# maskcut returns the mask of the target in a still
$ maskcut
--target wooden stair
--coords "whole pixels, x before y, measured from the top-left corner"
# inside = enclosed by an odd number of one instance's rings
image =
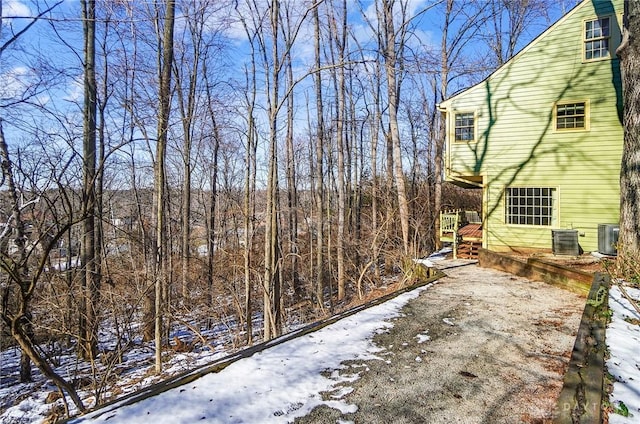
[[[472,241],[463,239],[458,245],[457,257],[463,259],[477,259],[479,250],[482,246],[482,241]]]

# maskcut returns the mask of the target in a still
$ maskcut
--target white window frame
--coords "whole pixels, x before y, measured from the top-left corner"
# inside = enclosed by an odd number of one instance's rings
[[[588,62],[612,59],[613,40],[612,36],[613,30],[613,21],[614,17],[610,16],[603,16],[590,19],[584,21],[583,30],[583,61]]]
[[[505,223],[509,225],[533,227],[551,227],[555,226],[557,221],[558,191],[557,187],[528,187],[513,186],[505,188],[504,194],[505,216]]]
[[[476,140],[476,136],[477,118],[475,112],[469,111],[456,111],[453,113],[452,126],[452,138],[455,143],[474,143]],[[460,116],[466,116],[468,120],[470,115],[472,121],[472,125],[464,125],[459,127],[457,124],[457,118]],[[458,129],[466,129],[466,133],[469,133],[469,128],[472,139],[462,138],[458,138]]]

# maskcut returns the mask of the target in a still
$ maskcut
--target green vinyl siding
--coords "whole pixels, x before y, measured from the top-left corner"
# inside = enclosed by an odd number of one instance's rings
[[[617,58],[587,62],[583,60],[585,22],[610,15],[612,49],[616,48],[620,38],[622,0],[611,1],[583,2],[506,64],[484,81],[442,103],[440,107],[447,112],[447,140],[452,141],[453,117],[456,113],[475,113],[475,142],[461,143],[448,142],[445,166],[448,177],[470,178],[482,176],[485,193],[485,247],[497,250],[516,247],[551,248],[551,228],[570,228],[579,230],[579,242],[585,251],[597,250],[597,224],[619,221],[619,178],[623,135],[619,115],[621,100],[619,65]],[[557,219],[551,227],[506,224],[504,191],[506,187],[553,187],[557,189]],[[555,105],[585,103],[587,123],[583,129],[557,130],[555,123]]]

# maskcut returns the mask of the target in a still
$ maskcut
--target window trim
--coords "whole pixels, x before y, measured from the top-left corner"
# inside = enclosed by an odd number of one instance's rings
[[[545,229],[557,227],[557,223],[559,222],[559,188],[555,186],[505,186],[503,191],[504,211],[504,225],[521,228],[543,228]],[[548,224],[538,224],[516,223],[510,222],[509,199],[510,189],[547,189],[552,190],[550,194],[551,201],[551,205],[546,207],[551,207],[551,213]],[[521,207],[539,207],[541,208],[546,206],[540,205],[535,205],[527,206],[517,205]],[[531,217],[535,220],[535,213]],[[539,214],[540,219],[544,217]],[[527,217],[526,212],[523,216]]]
[[[458,144],[467,143],[467,144],[472,143],[476,143],[477,139],[477,115],[476,111],[462,110],[455,110],[452,114],[452,120],[451,124],[452,128],[451,134],[451,138],[453,142]],[[456,137],[456,117],[459,115],[473,115],[473,138],[470,140],[458,140]]]
[[[590,131],[590,103],[589,99],[579,99],[575,100],[566,100],[558,101],[553,103],[552,117],[553,121],[553,132],[557,133],[580,132]],[[584,127],[574,128],[558,128],[558,107],[560,106],[574,104],[578,104],[580,103],[584,103]]]
[[[613,50],[615,49],[614,26],[616,17],[613,15],[607,15],[603,16],[598,16],[592,17],[583,21],[582,30],[582,56],[583,62],[594,62],[606,60],[610,60],[614,57]],[[608,18],[609,22],[609,33],[607,36],[595,37],[587,40],[587,24],[591,22],[600,21]],[[595,58],[587,58],[587,43],[601,40],[608,40],[608,55]]]

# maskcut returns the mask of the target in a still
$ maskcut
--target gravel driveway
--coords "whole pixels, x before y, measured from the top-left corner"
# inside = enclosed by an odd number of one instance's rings
[[[383,349],[379,354],[381,360],[347,362],[342,372],[350,374],[359,373],[361,377],[347,385],[354,390],[343,398],[358,407],[356,414],[343,414],[323,405],[295,423],[521,423],[542,423],[552,418],[556,398],[562,386],[563,375],[573,347],[585,300],[577,295],[541,282],[534,282],[499,271],[481,268],[466,261],[442,261],[437,264],[448,275],[408,303],[390,331],[374,338],[375,344]]]

